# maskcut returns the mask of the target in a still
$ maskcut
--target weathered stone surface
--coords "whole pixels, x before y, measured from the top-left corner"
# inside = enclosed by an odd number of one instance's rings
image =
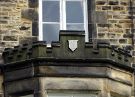
[[[3,77],[1,73],[0,76],[0,93],[1,97],[3,97],[3,87],[2,83],[3,81]],[[0,70],[0,72],[1,72],[1,71]]]
[[[32,35],[35,36],[39,36],[38,30],[39,32],[38,23],[39,22],[33,22],[32,25]]]
[[[109,33],[108,36],[110,38],[115,38],[116,36],[116,34],[114,33]]]
[[[104,6],[103,5],[102,10],[111,10],[111,6]]]
[[[90,75],[101,76],[105,76],[107,72],[106,73],[107,67],[89,67],[85,66],[83,67],[79,67],[75,66],[77,67],[71,66],[39,66],[41,67],[37,67],[37,71],[35,68],[35,76],[36,74],[39,75],[37,74],[51,75],[52,74],[53,75],[57,74],[55,75],[63,75],[61,74],[66,75],[73,75],[76,76],[74,75],[78,76],[83,75],[81,76],[85,75],[92,76]]]
[[[103,41],[97,42],[98,44],[98,49],[96,49],[97,54],[96,52],[95,54],[95,50],[92,45],[90,47],[91,43],[89,43],[85,44],[84,34],[83,33],[85,32],[75,32],[75,30],[73,34],[73,32],[62,31],[59,38],[60,38],[60,43],[61,44],[52,42],[52,48],[48,48],[46,47],[46,43],[42,42],[35,42],[38,44],[33,44],[38,47],[34,47],[32,43],[32,45],[28,45],[31,47],[32,46],[31,54],[33,54],[30,56],[27,54],[25,58],[16,57],[17,53],[18,54],[23,56],[21,52],[17,51],[14,54],[16,55],[11,57],[13,60],[8,59],[4,61],[7,63],[17,62],[26,59],[30,59],[28,60],[35,58],[41,58],[39,57],[46,58],[53,58],[60,59],[58,58],[67,59],[65,60],[70,59],[74,60],[72,59],[76,58],[74,59],[80,59],[81,61],[81,57],[84,60],[86,60],[90,58],[95,59],[97,58],[103,61],[102,59],[104,59],[104,61],[109,61],[105,58],[110,59],[111,62],[116,62],[120,64],[131,66],[132,65],[128,62],[133,60],[129,60],[132,59],[128,55],[127,63],[125,63],[125,59],[124,61],[125,55],[123,54],[127,53],[123,50],[125,53],[121,53],[121,52],[118,48],[118,50],[116,53],[120,52],[123,59],[119,60],[120,59],[116,60],[115,57],[108,56],[108,54],[111,54],[111,49],[114,50],[111,48],[109,48],[107,44],[105,45]],[[69,45],[67,41],[73,39],[78,40],[78,45],[73,54],[72,49],[68,46]],[[5,59],[11,56],[7,55],[3,57]],[[14,50],[11,50],[11,52],[14,52]],[[25,53],[29,53],[26,51],[25,51]],[[95,41],[93,44],[96,44]],[[23,47],[19,48],[21,49],[22,48],[23,50]],[[99,42],[103,42],[103,44],[101,43]],[[64,52],[65,53],[63,53],[60,52]],[[62,53],[61,54],[60,54],[58,53]],[[123,42],[122,44],[124,44]]]
[[[113,0],[115,1],[109,1],[109,5],[118,5],[119,4],[118,0]]]
[[[114,19],[115,20],[108,20],[108,23],[112,24],[113,23],[117,23],[118,21]]]
[[[89,35],[89,40],[90,40],[93,38],[91,37],[96,38],[97,37],[97,33],[95,32],[97,32],[96,23],[96,17],[95,19],[96,15],[95,17],[96,13],[95,15],[96,11],[95,13],[96,6],[95,2],[96,4],[95,0],[88,0],[87,3],[88,1],[87,7],[88,5],[88,31],[90,32]]]
[[[104,5],[108,2],[106,1],[102,1],[104,0],[100,1],[96,1],[96,5]]]
[[[96,23],[102,24],[106,24],[107,22],[107,13],[105,12],[96,11]]]
[[[18,93],[23,91],[27,91],[34,90],[35,86],[36,87],[38,88],[36,82],[36,78],[35,81],[32,77],[31,79],[27,79],[14,82],[12,82],[8,83],[5,87],[6,93]],[[20,85],[20,83],[21,83],[21,84]]]
[[[5,73],[5,81],[18,80],[16,79],[26,78],[34,76],[34,70],[31,66],[30,68],[26,68],[21,70],[17,70],[11,71]],[[25,72],[25,73],[24,74],[24,72]]]
[[[116,39],[110,39],[110,43],[114,45],[117,44],[119,44],[118,40]]]
[[[4,50],[4,47],[0,47],[0,54],[1,52],[0,57],[0,63],[2,63],[3,62],[2,57],[1,53],[2,54]],[[1,44],[1,46],[2,46],[2,45]]]
[[[30,29],[30,27],[22,26],[18,29],[22,30],[26,30]]]
[[[89,33],[89,38],[97,38],[106,39],[106,41],[110,41],[111,44],[116,45],[128,45],[128,44],[132,37],[127,33],[131,34],[133,27],[134,27],[131,19],[134,19],[135,9],[135,0],[92,0],[88,0],[88,7]],[[37,26],[38,18],[38,12],[36,11],[38,6],[38,0],[0,0],[0,16],[5,17],[0,19],[0,53],[2,52],[5,47],[12,47],[19,44],[20,43],[28,43],[36,40],[37,38],[36,37],[32,38],[31,39],[32,35],[37,37],[38,30]],[[105,81],[98,79],[97,80],[91,79],[74,79],[70,78],[65,79],[61,78],[60,79],[56,78],[47,78],[42,81],[46,84],[42,86],[48,86],[44,88],[53,89],[51,88],[62,89],[63,87],[66,89],[78,88],[83,89],[95,89],[99,90],[104,89],[108,92],[108,91],[112,93],[112,91],[116,93],[116,95],[118,91],[122,96],[126,96],[130,97],[131,89],[131,87],[127,85],[122,84],[118,82],[111,81],[106,79]],[[6,91],[10,91],[9,93],[19,92],[22,91],[33,90],[34,84],[33,85],[33,80],[25,80],[16,82],[10,83],[8,83],[10,89]],[[115,73],[111,75],[117,79],[117,78],[122,80],[126,78],[128,80],[131,78],[127,75],[123,75],[123,73],[116,73],[116,71],[114,71]],[[27,24],[22,18],[23,18],[27,19],[25,21],[31,21],[31,23]],[[95,14],[95,12],[97,9],[99,13]],[[18,33],[19,35],[19,40],[14,37],[18,37]],[[128,37],[124,37],[125,33]],[[130,1],[134,2],[131,5]],[[10,35],[15,36],[13,37],[9,37]],[[23,83],[20,86],[19,83]],[[106,96],[101,96],[104,97],[108,97]],[[105,83],[109,83],[109,85],[107,84]]]
[[[124,44],[128,43],[127,42],[127,39],[119,39],[119,43]]]
[[[19,40],[20,45],[21,44],[26,43],[32,43],[33,41],[37,41],[37,37],[21,37],[20,35]]]
[[[29,6],[30,8],[34,8],[38,7],[38,0],[29,0]]]
[[[2,41],[1,43],[0,41],[0,45],[3,47],[8,48],[13,47],[19,45],[18,41],[14,42],[10,41],[6,42],[7,41]]]
[[[130,28],[134,25],[131,23],[124,23],[123,26],[125,28]]]
[[[4,59],[3,61],[2,55],[0,55],[0,64],[4,64]],[[3,51],[1,52],[0,53],[1,53],[5,50],[4,49],[3,47],[1,51]],[[2,80],[1,82],[3,82]],[[1,49],[1,48],[0,47],[0,49]],[[2,76],[2,75],[1,74],[1,76]],[[0,83],[0,85],[1,85],[1,84]],[[3,92],[3,89],[2,90]]]
[[[67,89],[65,90],[69,89],[82,90],[82,89],[85,90],[92,90],[90,89],[95,90],[101,90],[103,84],[103,80],[101,79],[97,79],[89,78],[91,79],[79,78],[59,78],[53,77],[55,78],[51,78],[47,77],[49,78],[42,78],[42,81],[44,85],[45,90],[46,89]],[[100,84],[97,84],[98,83]]]
[[[104,33],[98,33],[98,38],[105,38],[106,36],[106,34]]]
[[[93,34],[96,33],[97,33],[98,27],[96,28],[96,23],[103,24],[113,24],[111,23],[115,24],[110,26],[117,27],[123,29],[122,33],[124,33],[126,32],[124,27],[129,28],[130,28],[131,25],[125,24],[124,23],[130,23],[130,22],[133,17],[134,16],[130,16],[131,12],[130,1],[128,0],[91,0],[93,1],[88,1],[88,5],[89,23],[92,23],[90,24],[89,25],[89,32],[93,31],[92,32],[91,36],[89,33],[90,38],[93,37],[98,37],[97,34]],[[38,8],[38,0],[30,0],[26,1],[18,0],[20,1],[14,0],[2,0],[0,1],[2,6],[4,5],[4,7],[1,7],[1,13],[0,11],[1,16],[5,16],[9,15],[9,19],[11,20],[12,18],[12,21],[10,21],[9,22],[7,18],[6,21],[2,19],[1,24],[6,24],[10,25],[10,29],[9,26],[5,27],[7,29],[7,33],[6,34],[14,33],[14,35],[22,34],[27,36],[32,35],[37,36],[38,34],[38,30],[36,21],[38,21],[38,16],[37,9],[34,8]],[[22,23],[18,21],[22,20],[22,17],[23,17],[30,20],[28,21],[34,21],[34,22],[30,24],[31,26],[25,26],[20,24]],[[108,34],[105,34],[101,33],[103,34],[98,34],[100,38],[108,38],[111,37],[106,35]],[[134,0],[132,6],[132,11],[134,11]],[[97,13],[95,15],[94,11],[98,9],[96,8],[99,8]],[[17,27],[13,31],[9,31],[13,28]],[[124,25],[116,24],[118,23],[123,23]],[[26,30],[30,30],[25,33],[24,31]],[[130,19],[128,20],[121,20],[123,19]],[[111,11],[112,14],[111,15],[109,11]],[[22,14],[22,16],[21,17],[20,11]],[[19,31],[19,30],[23,30],[23,31]],[[30,8],[30,9],[28,8],[29,6]],[[95,24],[91,24],[93,23],[95,23]],[[17,25],[13,25],[16,24],[18,24]],[[34,27],[31,27],[32,25]],[[104,32],[107,33],[107,31]],[[101,28],[100,26],[99,29]],[[24,22],[23,24],[25,24]],[[18,27],[16,26],[18,25]],[[108,28],[110,28],[109,26]],[[31,35],[30,33],[31,31]],[[9,7],[6,7],[7,6]],[[94,18],[95,17],[97,18]],[[91,25],[91,28],[90,26]],[[108,30],[109,32],[109,29]]]
[[[3,39],[3,41],[17,41],[18,40],[18,36],[4,36]]]
[[[97,37],[97,33],[96,24],[88,24],[88,28],[89,32],[91,32],[89,35],[89,41],[90,39],[90,42],[93,37],[96,38]]]
[[[37,21],[38,19],[38,12],[34,9],[25,9],[27,10],[23,10],[22,13],[22,18],[24,18],[29,19],[33,21]]]
[[[126,6],[130,5],[130,1],[129,0],[125,1],[124,0],[120,2],[120,4]]]
[[[127,32],[126,29],[133,29],[133,20],[132,20],[134,17],[134,0],[133,1],[127,0],[96,0],[96,10],[99,12],[103,13],[103,12],[106,13],[107,17],[106,19],[107,21],[108,22],[104,24],[109,24],[112,25],[108,27],[108,31],[104,31],[104,32],[101,30],[99,29],[103,28],[101,27],[106,28],[102,26],[98,26],[100,25],[97,21],[97,24],[96,22],[97,28],[98,33],[100,33],[100,30],[102,34],[98,34],[98,38],[100,37],[102,39],[106,38],[109,39],[113,37],[114,38],[116,39],[111,39],[111,44],[113,40],[113,42],[117,45],[120,45],[117,39],[118,38],[122,38],[121,39],[123,38],[122,34],[124,34]],[[117,34],[116,36],[112,36],[105,34],[109,32],[117,33],[121,33],[121,35],[120,35],[117,37]],[[127,45],[125,44],[130,45],[126,43],[129,43],[125,41],[126,42],[123,44]],[[127,41],[130,41],[130,39],[127,39]],[[105,16],[104,14],[102,15]],[[105,19],[100,19],[103,20]],[[104,21],[102,22],[104,23]],[[112,30],[113,29],[115,30]]]
[[[119,23],[132,23],[132,20],[128,19],[124,19],[126,20],[120,20]]]
[[[6,16],[0,16],[0,20],[10,20],[10,17]]]
[[[0,42],[2,40],[2,36],[0,32]]]
[[[112,92],[113,92],[117,93],[126,97],[127,95],[127,97],[131,97],[131,90],[130,86],[125,85],[121,83],[112,81],[113,80],[109,80],[107,81],[108,87],[111,91]],[[119,85],[120,88],[118,88]]]
[[[1,8],[2,12],[10,12],[14,10],[9,7],[3,7]]]
[[[116,9],[116,11],[120,10],[124,10],[124,7],[118,6],[113,6],[113,10],[115,11]]]
[[[30,10],[28,13],[30,14],[26,15],[29,17],[28,15],[36,17],[35,16],[35,14],[31,14],[31,12],[32,12],[29,7],[32,6],[34,10],[36,6],[37,8],[38,3],[37,2],[39,1],[35,0],[36,1],[30,0],[0,0],[0,34],[2,34],[1,38],[0,39],[0,43],[2,48],[8,47],[12,47],[16,45],[18,45],[19,41],[18,36],[24,37],[28,36],[26,37],[31,37],[32,35],[32,20],[25,19],[25,20],[22,18],[23,16],[24,15],[20,13],[24,10]],[[31,19],[36,20],[38,20],[32,17],[31,18]],[[36,16],[38,19],[38,15],[36,12]],[[21,41],[23,41],[22,38]],[[31,1],[31,5],[30,3]],[[33,2],[33,6],[32,4]]]
[[[10,3],[15,2],[16,4],[17,0],[0,0],[0,2],[12,2]]]
[[[20,0],[0,0],[1,4],[0,2],[1,8],[1,13],[0,11],[1,16],[8,16],[9,14],[9,18],[11,21],[7,20],[9,19],[4,20],[0,20],[0,24],[7,24],[11,26],[10,28],[5,26],[6,27],[3,27],[7,29],[7,33],[5,34],[9,34],[9,32],[15,33],[15,35],[24,33],[24,31],[18,31],[26,28],[26,29],[30,27],[29,31],[28,33],[31,31],[31,36],[32,35],[37,36],[38,30],[38,28],[34,27],[38,25],[34,23],[36,22],[34,21],[38,21],[38,14],[35,8],[38,8],[38,0],[30,0],[26,1]],[[131,23],[129,22],[132,20],[121,20],[124,19],[132,19],[133,17],[134,16],[130,16],[132,10],[134,13],[134,0],[132,2],[132,7],[129,5],[131,5],[129,0],[90,0],[92,1],[88,1],[88,7],[89,13],[88,11],[89,17],[92,19],[89,19],[89,23],[94,23],[96,22],[101,24],[102,23],[107,24],[107,22],[110,24],[115,23],[112,26],[120,28],[122,28],[124,33],[127,31],[123,30],[126,28],[131,28],[132,25],[125,24],[123,23]],[[34,26],[31,29],[31,27],[21,25],[21,24],[20,20],[22,20],[22,18],[20,18],[24,16],[24,18],[28,19],[35,22],[32,23],[30,24]],[[92,26],[91,28],[89,25],[89,31],[94,33],[98,32],[95,30],[92,29],[96,29],[98,30],[98,27],[94,26],[93,25],[97,25],[98,24],[94,24],[90,26]],[[110,38],[106,34],[100,34],[99,33],[99,37],[105,38]],[[16,27],[17,29],[17,25],[20,25],[18,28],[20,28],[21,29],[11,31],[9,31],[15,27]],[[94,36],[94,37],[98,37],[95,33],[95,36],[94,34],[90,35],[89,33],[90,38]],[[93,15],[94,11],[97,10],[98,7],[98,13]],[[125,25],[122,25],[118,24],[116,23],[120,22],[118,23],[122,23]],[[29,36],[30,34],[24,34],[25,35]],[[112,13],[111,15],[109,11],[112,11]],[[25,13],[21,15],[20,13]],[[105,35],[105,36],[106,37],[102,37],[102,35],[104,36]],[[96,15],[96,19],[94,18]],[[14,24],[18,24],[16,25],[12,25]],[[117,13],[117,14],[114,13],[118,12]],[[28,8],[30,7],[31,9]],[[17,16],[19,17],[16,17]]]
[[[107,27],[107,28],[112,26],[110,25],[112,24],[98,24],[98,27]]]
[[[133,38],[133,34],[127,33],[128,34],[124,34],[123,37],[126,38]]]
[[[127,83],[132,84],[132,77],[133,77],[131,73],[127,72],[124,72],[118,69],[114,68],[112,68],[108,69],[108,71],[110,73],[108,73],[110,77],[116,80],[127,82]]]
[[[1,2],[0,5],[2,7],[16,7],[16,3],[12,3],[8,2],[4,3],[5,2]]]
[[[6,20],[0,20],[0,24],[8,24],[8,21]]]
[[[118,28],[122,28],[122,25],[120,24],[115,24],[114,27]]]
[[[76,79],[72,78],[46,78],[42,79],[43,84],[45,89],[50,89],[48,90],[53,89],[51,90],[56,89],[67,89],[65,90],[70,89],[68,90],[73,89],[79,90],[79,89],[83,90],[81,89],[88,90],[101,90],[99,89],[103,88],[104,93],[108,91],[109,92],[110,90],[111,94],[113,90],[114,92],[120,94],[118,95],[126,96],[128,95],[130,97],[131,93],[131,91],[130,86],[119,84],[119,82],[116,82],[111,80],[103,79],[105,80],[99,79],[97,79],[95,80],[91,78],[87,79],[83,79],[77,78]],[[109,96],[105,96],[105,95],[106,94],[101,94],[104,95],[103,97],[107,97]],[[117,86],[121,85],[122,85],[121,87],[117,87]],[[119,88],[119,89],[114,88],[116,87]],[[124,93],[124,94],[121,93],[125,92]],[[95,84],[98,83],[100,84]],[[103,86],[100,86],[101,85]]]

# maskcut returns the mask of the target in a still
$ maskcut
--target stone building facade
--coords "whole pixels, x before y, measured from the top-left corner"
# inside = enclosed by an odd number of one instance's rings
[[[134,70],[131,65],[132,57],[128,51],[120,48],[115,48],[104,42],[98,41],[96,45],[95,42],[85,42],[85,37],[84,32],[76,31],[71,31],[65,30],[60,32],[60,42],[52,42],[52,47],[48,47],[45,42],[35,42],[31,44],[23,44],[23,46],[17,46],[12,49],[7,49],[3,52],[3,56],[5,64],[2,69],[3,71],[2,73],[4,77],[3,85],[4,89],[4,96],[7,97],[12,96],[10,97],[16,96],[21,97],[25,96],[26,97],[66,97],[73,97],[71,96],[80,97],[134,97],[133,80],[133,74]],[[73,48],[71,41],[76,41]]]
[[[113,45],[117,46],[121,48],[125,48],[132,51],[131,54],[132,52],[133,61],[131,61],[131,64],[134,63],[134,48],[135,50],[134,41],[134,32],[135,4],[135,0],[87,0],[88,6],[87,4],[88,19],[88,23],[89,41],[93,41],[94,42],[102,40],[103,41],[107,41],[112,45]],[[31,43],[38,40],[39,33],[38,22],[38,18],[40,17],[38,13],[39,5],[38,0],[0,0],[0,56],[1,58],[0,63],[3,64],[2,54],[5,48],[12,48],[15,46],[25,43]],[[1,80],[3,80],[2,78],[1,76]]]
[[[112,45],[117,45],[123,47],[127,46],[131,46],[134,47],[134,40],[133,42],[134,34],[134,9],[135,3],[134,5],[135,0],[88,0],[88,12],[89,38],[92,39],[101,39],[109,41]],[[33,40],[37,40],[38,32],[38,0],[0,0],[0,48],[0,52],[2,53],[5,47],[12,47],[24,42],[27,42]]]
[[[38,5],[37,0],[0,0],[0,52],[2,53],[5,47],[11,47],[16,46],[20,44],[25,41],[26,42],[33,40],[36,40],[37,35],[38,31],[34,29],[34,27],[39,27],[37,26],[38,18],[37,7]],[[32,26],[34,26],[33,29],[32,28]],[[32,31],[33,30],[34,30],[33,34]]]

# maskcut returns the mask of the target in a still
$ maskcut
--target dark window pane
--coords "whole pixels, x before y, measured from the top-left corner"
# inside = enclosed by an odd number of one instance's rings
[[[84,24],[78,24],[68,23],[67,26],[67,30],[84,30]]]
[[[48,93],[48,97],[97,97],[97,94],[87,93],[77,93],[72,91],[70,94],[70,92],[66,93],[67,92],[61,93],[56,92],[58,93]]]
[[[22,97],[34,97],[32,94],[31,95],[19,96]]]
[[[67,23],[83,23],[84,21],[83,9],[83,5],[82,1],[67,1],[66,4],[66,17]]]
[[[60,16],[60,10],[59,5],[60,7],[59,2],[60,1],[43,1],[43,6],[42,4],[43,8],[43,13],[42,11],[43,17],[43,22],[59,22]]]
[[[58,41],[59,39],[59,27],[60,29],[59,24],[43,24],[43,40],[47,41],[47,43],[51,43],[51,41]]]

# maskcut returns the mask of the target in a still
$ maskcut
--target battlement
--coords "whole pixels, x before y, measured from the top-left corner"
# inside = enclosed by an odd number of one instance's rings
[[[19,62],[36,59],[37,58],[47,59],[58,60],[64,60],[68,59],[69,61],[72,60],[79,60],[95,62],[111,62],[129,66],[131,66],[131,64],[132,58],[129,50],[127,49],[123,49],[116,47],[110,45],[109,43],[100,41],[92,42],[85,42],[85,36],[84,31],[62,31],[60,32],[59,41],[55,42],[52,42],[50,47],[48,47],[46,42],[44,41],[40,41],[34,42],[31,44],[25,44],[17,46],[16,46],[13,48],[6,48],[3,53],[3,56],[5,64],[10,64],[14,63]]]

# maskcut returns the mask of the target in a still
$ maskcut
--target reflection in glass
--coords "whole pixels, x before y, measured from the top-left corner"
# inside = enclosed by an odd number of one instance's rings
[[[66,4],[66,19],[67,23],[83,23],[84,21],[83,9],[83,5],[82,1],[67,1]]]
[[[58,41],[59,39],[59,27],[60,29],[59,24],[43,24],[43,40],[47,41],[47,43],[51,43],[53,41]]]
[[[60,14],[59,1],[43,1],[42,5],[43,3],[42,7],[43,5],[43,13],[42,11],[43,15],[43,22],[59,22],[60,20],[59,21],[60,17]]]

